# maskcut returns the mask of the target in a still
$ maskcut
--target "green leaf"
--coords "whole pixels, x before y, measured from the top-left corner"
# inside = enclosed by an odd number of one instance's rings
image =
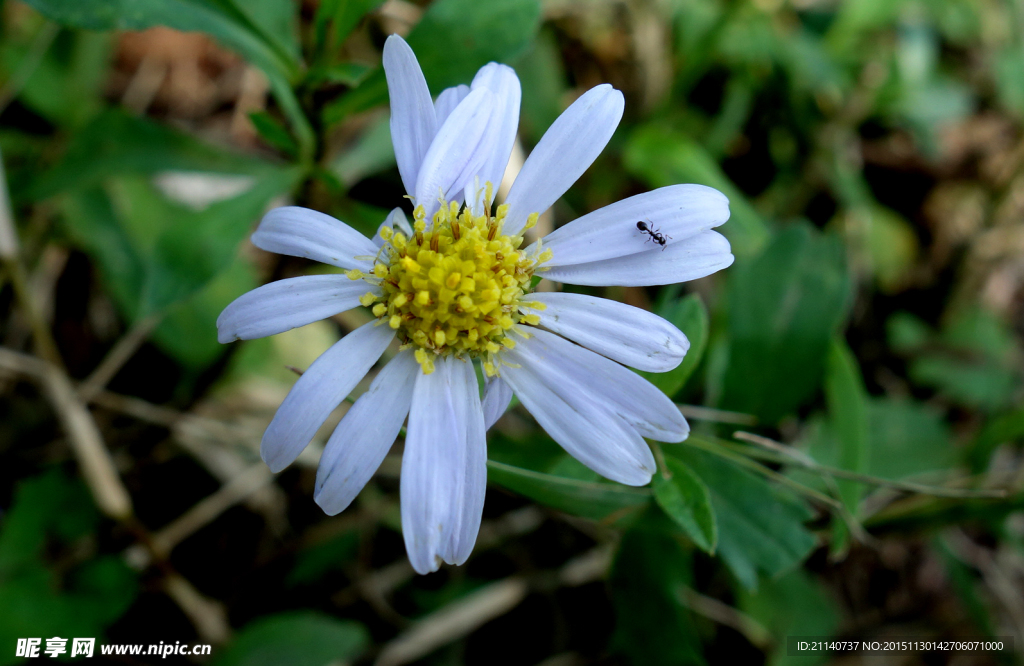
[[[352,87],[359,85],[373,70],[372,66],[353,62],[346,62],[312,69],[307,75],[308,82],[313,85],[322,83],[343,84]]]
[[[298,38],[298,20],[299,4],[292,0],[229,0],[233,7],[264,40],[273,47],[290,63],[297,63],[301,56]]]
[[[95,187],[60,198],[63,222],[73,240],[95,258],[106,285],[125,318],[133,321],[193,296],[233,264],[237,248],[272,198],[290,189],[298,174],[298,170],[279,170],[259,180],[245,192],[197,211],[167,200],[144,178],[125,178],[110,180],[106,191]],[[225,283],[193,301],[189,307],[172,312],[157,331],[156,339],[187,365],[201,364],[218,356],[213,327],[189,330],[190,325],[207,327],[222,307],[254,282],[250,271],[240,265]],[[177,325],[178,332],[168,337]]]
[[[535,144],[562,112],[564,95],[568,87],[565,67],[558,44],[550,30],[544,28],[533,42],[529,50],[516,60],[515,66],[522,88],[520,132],[529,143]]]
[[[33,183],[26,197],[31,200],[45,199],[58,193],[97,184],[113,176],[149,174],[172,170],[214,172],[264,176],[278,168],[252,156],[237,154],[205,144],[189,136],[153,121],[112,110],[101,115],[75,135],[64,156],[56,166]]]
[[[729,198],[731,215],[730,220],[719,229],[729,240],[737,257],[748,256],[757,252],[768,240],[769,230],[767,223],[738,188],[734,185],[704,148],[684,134],[657,124],[650,123],[641,126],[630,135],[623,158],[625,169],[654,188],[683,183],[699,183],[719,190]]]
[[[358,554],[360,535],[356,529],[351,529],[329,539],[306,548],[297,555],[295,564],[284,580],[285,586],[310,585],[320,583],[326,575],[343,567]]]
[[[363,653],[369,642],[368,632],[361,624],[350,621],[343,621],[321,613],[306,611],[297,611],[279,614],[259,619],[247,625],[227,647],[213,661],[214,666],[278,666],[283,663],[292,666],[325,666],[354,660]]]
[[[193,295],[170,307],[150,338],[156,346],[176,359],[185,367],[198,372],[208,367],[228,349],[218,341],[216,323],[217,319],[226,306],[241,295],[259,286],[255,272],[248,259],[237,255],[234,262]]]
[[[350,187],[367,176],[378,173],[395,166],[395,157],[391,139],[389,117],[383,116],[370,124],[362,134],[350,145],[345,147],[331,163],[330,170],[345,185]]]
[[[228,9],[213,0],[27,0],[28,4],[52,20],[67,26],[95,30],[142,30],[161,25],[187,32],[202,32],[210,35],[269,73],[292,74],[297,63],[287,61],[283,54],[269,44],[245,22],[239,20],[238,10],[232,6]]]
[[[270,145],[293,158],[298,152],[298,147],[294,139],[283,126],[278,123],[271,115],[264,111],[250,113],[249,117],[260,136]]]
[[[649,490],[630,487],[612,483],[584,481],[552,475],[516,467],[491,460],[488,464],[488,480],[545,505],[567,513],[596,520],[613,520],[636,511],[650,503],[651,495]]]
[[[125,613],[137,594],[136,576],[119,556],[107,556],[81,561],[83,553],[90,552],[78,540],[91,538],[99,518],[87,490],[79,480],[56,469],[18,483],[11,507],[0,524],[0,645],[13,647],[17,639],[29,636],[102,636],[104,628]],[[21,663],[12,650],[0,653],[0,665]],[[69,558],[67,551],[77,553]]]
[[[343,44],[345,40],[366,14],[376,9],[384,0],[322,0],[318,4],[316,13],[314,17],[314,31],[317,62],[325,55],[329,57]]]
[[[56,22],[72,27],[97,30],[141,30],[161,25],[187,32],[203,32],[213,37],[230,49],[235,50],[267,75],[271,89],[297,137],[304,157],[312,153],[314,134],[290,85],[299,73],[298,52],[282,46],[284,36],[268,37],[228,0],[28,0],[28,4]],[[260,7],[266,8],[272,4],[280,7],[285,0],[258,0]],[[277,20],[270,18],[271,25]]]
[[[614,650],[625,654],[634,666],[674,666],[704,664],[700,640],[690,614],[683,602],[687,588],[692,586],[693,573],[690,558],[677,541],[667,534],[638,527],[629,531],[624,535],[611,572],[611,587],[616,613],[615,633],[612,640]]]
[[[805,571],[798,569],[778,578],[765,579],[755,594],[740,591],[739,604],[744,611],[768,629],[771,635],[777,639],[773,650],[767,663],[773,666],[798,666],[822,663],[828,658],[828,654],[788,656],[785,637],[794,635],[827,637],[834,635],[838,628],[841,615],[836,600],[821,584]]]
[[[773,423],[794,411],[818,389],[830,341],[845,317],[850,299],[850,286],[845,264],[845,251],[838,238],[821,235],[809,226],[797,225],[781,231],[762,254],[750,260],[738,262],[730,271],[728,363],[720,403],[724,408],[757,415],[762,422]]]
[[[838,466],[843,469],[863,473],[867,471],[870,445],[867,406],[868,397],[856,359],[844,341],[837,336],[830,345],[825,374],[825,391],[831,425],[839,445]],[[847,480],[836,481],[841,501],[852,516],[856,516],[864,488],[863,484]],[[834,538],[831,547],[833,554],[845,553],[849,545],[850,534],[846,523],[838,520],[833,523]]]
[[[198,212],[182,209],[178,222],[164,231],[156,241],[150,258],[147,279],[143,287],[141,315],[146,316],[188,296],[201,288],[229,264],[239,244],[262,214],[271,199],[289,190],[301,174],[295,169],[277,173],[259,181],[247,191],[235,197],[215,203]]]
[[[844,341],[836,337],[829,347],[825,379],[825,390],[829,413],[840,445],[838,464],[842,469],[862,473],[867,472],[869,460],[869,447],[868,398],[856,359]],[[848,481],[839,481],[838,485],[844,504],[855,515],[863,490],[863,485]]]
[[[665,459],[665,468],[656,473],[652,480],[652,490],[657,503],[697,546],[706,552],[713,553],[717,544],[717,525],[711,503],[710,492],[701,479],[692,472],[686,464],[668,455]]]
[[[778,575],[798,565],[816,544],[815,538],[802,524],[814,515],[804,504],[790,493],[745,470],[709,454],[689,447],[681,447],[674,453],[698,475],[708,487],[718,528],[718,551],[723,560],[742,585],[751,591],[757,587],[759,573],[770,577]]]
[[[908,375],[916,384],[937,388],[946,397],[955,403],[979,409],[992,411],[1012,405],[1020,385],[1020,375],[1011,368],[992,362],[973,362],[940,354],[928,354],[911,362]]]
[[[1024,439],[1024,407],[991,419],[986,423],[968,450],[968,460],[974,473],[980,473],[984,470],[991,456],[1001,444]]]
[[[675,368],[663,373],[639,372],[669,397],[675,397],[682,389],[702,359],[707,344],[709,329],[709,318],[707,310],[700,296],[695,293],[680,299],[669,300],[664,306],[655,308],[656,312],[682,331],[690,342],[690,348],[681,363]]]
[[[956,458],[949,429],[939,411],[931,407],[907,400],[889,399],[874,399],[869,402],[868,420],[870,425],[871,448],[869,459],[868,473],[875,476],[894,479],[930,472],[946,470],[954,466]]]
[[[103,96],[108,70],[112,40],[110,35],[81,32],[63,31],[58,33],[42,58],[34,67],[18,93],[20,101],[54,124],[66,129],[79,128],[105,107]],[[8,72],[18,72],[23,67],[33,68],[34,40],[44,38],[53,25],[45,23],[30,43],[20,44],[6,35],[0,43],[0,62]],[[68,104],[69,99],[75,100],[75,104]]]
[[[118,217],[107,194],[100,187],[93,187],[59,199],[62,227],[73,243],[89,255],[97,267],[104,287],[127,319],[134,320],[137,315],[142,286],[147,268],[144,257],[137,248],[131,236],[119,222]]]
[[[868,449],[865,474],[888,479],[898,479],[931,472],[942,472],[955,466],[956,457],[948,427],[941,412],[933,407],[907,399],[867,398]],[[826,466],[841,467],[842,447],[833,422],[812,422],[812,427],[808,428],[807,451],[818,462]],[[812,485],[816,475],[794,469],[793,476]]]
[[[538,30],[541,13],[540,1],[536,0],[505,0],[501,2],[480,2],[476,0],[438,0],[431,4],[421,19],[406,38],[415,53],[433,94],[437,94],[448,87],[469,82],[479,68],[491,61],[506,62],[516,57],[526,49]],[[323,113],[326,124],[332,124],[349,115],[387,102],[387,86],[383,70],[379,69],[368,77],[360,86],[327,107]]]

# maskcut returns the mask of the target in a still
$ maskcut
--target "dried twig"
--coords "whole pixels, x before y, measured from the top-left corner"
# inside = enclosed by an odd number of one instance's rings
[[[180,542],[201,528],[214,520],[222,513],[261,488],[274,478],[265,464],[261,462],[254,465],[199,502],[178,518],[153,535],[153,548],[166,556]]]
[[[892,488],[908,492],[941,497],[966,498],[1002,498],[1007,496],[1006,489],[967,489],[928,485],[905,481],[893,480],[849,471],[819,464],[807,458],[790,456],[789,461],[809,470],[871,485]],[[751,433],[736,431],[733,436],[738,439],[778,452],[786,447],[779,442]]]
[[[177,604],[190,619],[200,637],[206,642],[219,645],[228,641],[231,635],[231,631],[227,616],[226,610],[222,604],[203,595],[187,580],[180,575],[172,573],[164,577],[164,590]]]
[[[119,520],[129,517],[132,513],[131,499],[114,466],[94,419],[78,396],[66,374],[51,363],[32,356],[0,347],[0,366],[12,371],[31,376],[40,382],[67,434],[71,447],[79,462],[83,477],[101,511],[105,514]]]
[[[758,421],[756,416],[744,413],[722,410],[692,405],[678,404],[676,405],[684,416],[697,420],[702,420],[721,423],[727,423],[750,426],[756,425]]]
[[[464,637],[482,625],[510,611],[525,599],[532,587],[541,585],[553,576],[541,574],[529,578],[514,576],[490,584],[438,610],[412,625],[410,629],[386,644],[375,662],[375,666],[400,666],[417,660],[442,646]],[[559,585],[578,586],[599,579],[606,572],[611,561],[611,549],[605,544],[585,553],[562,566],[553,577]]]
[[[162,317],[158,313],[144,318],[132,325],[126,334],[118,340],[101,362],[79,387],[79,394],[85,402],[90,402],[110,381],[145,341],[159,323]]]

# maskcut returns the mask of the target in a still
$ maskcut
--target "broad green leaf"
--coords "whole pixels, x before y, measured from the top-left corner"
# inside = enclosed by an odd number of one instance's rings
[[[540,20],[541,9],[539,0],[506,0],[502,2],[480,2],[476,0],[438,0],[432,3],[407,38],[421,66],[432,93],[436,95],[447,87],[470,82],[478,69],[490,61],[507,62],[522,53],[536,34]],[[324,120],[331,124],[350,114],[371,108],[387,102],[387,87],[383,69],[373,73],[358,87],[325,109]]]
[[[704,664],[700,640],[689,611],[683,604],[686,590],[693,585],[692,567],[689,556],[672,536],[655,530],[648,530],[637,527],[624,535],[611,572],[611,586],[617,619],[612,641],[613,649],[626,655],[633,666],[676,666]]]
[[[768,224],[722,170],[704,148],[687,136],[676,131],[656,124],[641,125],[629,137],[623,159],[625,167],[630,173],[656,188],[681,183],[697,183],[716,188],[729,198],[731,219],[718,229],[730,240],[734,254],[741,258],[755,253],[768,241],[769,231]]]
[[[160,124],[119,111],[108,111],[77,132],[63,157],[54,168],[40,176],[27,194],[27,198],[34,200],[44,199],[60,192],[97,184],[113,176],[150,174],[166,171],[194,171],[257,175],[264,175],[279,169],[252,156],[237,154],[205,144],[187,135]]]
[[[153,343],[189,369],[200,371],[208,367],[228,349],[218,342],[216,322],[223,309],[239,296],[259,286],[254,270],[247,259],[237,255],[234,262],[193,295],[170,307],[151,336]]]
[[[652,493],[647,489],[635,488],[612,483],[584,481],[547,474],[509,465],[491,460],[488,464],[488,480],[545,505],[575,515],[596,520],[614,520],[622,516],[633,513],[650,503]]]
[[[294,0],[229,0],[231,5],[265,41],[278,51],[287,62],[297,63],[301,57],[298,39],[298,17],[301,3]]]
[[[706,552],[713,553],[717,544],[717,527],[708,488],[682,461],[670,456],[666,456],[664,469],[659,470],[652,479],[652,492],[657,503],[697,546]]]
[[[71,478],[59,470],[52,470],[39,476],[24,480],[18,484],[12,504],[0,523],[0,645],[12,647],[0,653],[0,665],[22,663],[13,650],[17,639],[30,636],[81,636],[102,637],[105,628],[123,614],[131,604],[137,592],[136,576],[119,556],[106,556],[80,561],[84,552],[76,542],[90,537],[99,519],[88,492],[78,479]],[[60,555],[62,549],[69,549],[79,554],[50,563],[53,553]]]
[[[887,322],[889,341],[897,351],[912,356],[908,374],[915,383],[937,389],[944,397],[958,404],[989,411],[994,411],[1012,404],[1024,377],[1014,361],[1019,346],[1004,322],[982,308],[970,307],[954,312],[937,335],[925,323],[906,313],[897,313]]]
[[[682,298],[669,300],[662,306],[655,308],[656,313],[668,320],[685,334],[690,344],[690,348],[680,364],[675,368],[663,373],[639,372],[669,397],[675,397],[682,389],[702,359],[707,344],[709,329],[709,318],[707,310],[698,294],[694,293]]]
[[[1011,360],[1009,357],[1016,353],[1018,344],[1010,327],[1001,319],[983,307],[976,306],[965,308],[954,313],[943,327],[941,333],[942,343],[958,350],[982,355],[992,360],[1007,362]]]
[[[930,472],[946,470],[954,466],[956,458],[949,429],[939,411],[929,406],[907,400],[889,399],[872,399],[869,403],[868,419],[870,426],[871,448],[868,471],[871,475],[894,479]]]
[[[61,198],[59,202],[62,226],[74,244],[86,252],[98,268],[103,285],[118,307],[129,320],[134,320],[137,315],[141,289],[147,268],[144,256],[137,247],[132,237],[120,222],[107,193],[99,187],[91,187]]]
[[[924,321],[910,313],[901,311],[893,314],[886,322],[886,339],[890,347],[898,353],[911,353],[925,346],[934,337],[934,332]]]
[[[183,208],[178,223],[165,230],[156,241],[142,295],[142,316],[158,311],[200,289],[231,262],[239,244],[257,221],[271,199],[289,190],[300,175],[296,169],[277,173],[260,180],[247,192],[227,200],[215,203],[198,213]]]
[[[233,264],[237,248],[264,210],[269,200],[290,189],[298,171],[281,170],[259,180],[244,193],[196,211],[166,200],[147,180],[136,178],[111,180],[106,191],[96,187],[61,197],[64,224],[73,240],[95,258],[108,288],[125,317],[131,321],[161,310],[196,293]],[[214,289],[191,304],[192,310],[172,313],[164,325],[169,331],[175,324],[187,326],[186,322],[206,321],[231,300],[230,292],[253,283],[243,269],[231,282],[231,290]],[[160,333],[157,339],[166,340],[178,358],[186,363],[216,357],[216,348],[206,332],[190,332],[191,340],[170,340]]]
[[[829,413],[840,447],[838,463],[842,469],[862,473],[867,471],[869,463],[869,446],[868,397],[856,359],[844,340],[835,338],[829,347],[825,378],[825,391]],[[854,515],[863,492],[863,485],[841,480],[838,484],[844,504]]]
[[[868,397],[856,359],[844,340],[836,336],[830,345],[825,374],[825,392],[832,429],[839,444],[838,465],[842,469],[863,473],[867,471],[870,446],[867,407]],[[856,516],[864,488],[863,484],[847,480],[841,480],[836,483],[842,502],[851,515]],[[833,538],[831,548],[833,555],[844,554],[849,546],[850,533],[846,523],[837,519],[833,524]]]
[[[993,452],[1002,444],[1024,439],[1024,409],[1018,409],[989,420],[978,434],[968,451],[968,460],[974,472],[979,473],[984,470]]]
[[[368,176],[389,169],[395,165],[395,158],[390,134],[389,117],[381,116],[369,125],[363,133],[350,145],[345,147],[332,162],[330,166],[331,170],[345,186],[351,186]]]
[[[103,109],[103,87],[107,76],[112,41],[110,35],[73,31],[61,31],[36,65],[32,68],[35,34],[32,42],[19,44],[10,38],[0,42],[0,63],[9,72],[19,72],[23,66],[31,68],[31,73],[18,93],[18,100],[54,124],[66,129],[79,128]],[[39,28],[40,35],[51,28],[53,24]],[[68,99],[75,99],[75,104],[69,104]]]
[[[995,67],[993,72],[999,101],[1003,107],[1015,114],[1018,118],[1024,116],[1024,77],[1020,76],[1024,68],[1024,49],[1018,41],[1013,43],[996,55]]]
[[[782,230],[760,256],[736,264],[730,269],[731,289],[729,294],[728,361],[720,404],[724,408],[757,415],[762,422],[773,423],[793,412],[815,393],[820,383],[830,340],[845,317],[850,299],[850,287],[846,269],[844,248],[837,238],[822,235],[804,224]]]
[[[203,32],[221,41],[224,45],[237,51],[266,72],[289,76],[294,73],[295,63],[287,60],[283,52],[277,50],[240,18],[233,5],[225,6],[214,0],[27,0],[28,4],[58,23],[71,27],[95,30],[142,30],[161,25],[188,32]]]
[[[219,653],[213,661],[214,666],[278,666],[283,663],[292,666],[322,666],[353,661],[363,653],[369,643],[369,635],[365,628],[357,622],[340,620],[328,615],[311,611],[292,611],[262,618],[248,624],[224,650]]]
[[[897,479],[926,473],[946,471],[955,465],[956,457],[949,430],[940,411],[930,406],[907,399],[867,398],[868,447],[866,471],[869,475],[889,479]],[[842,446],[832,421],[812,421],[806,450],[817,461],[825,466],[841,467]],[[804,482],[818,477],[795,469],[792,475]]]
[[[1015,399],[1021,384],[1020,373],[1009,367],[990,361],[973,362],[945,354],[926,354],[912,361],[909,370],[909,376],[917,384],[936,388],[946,397],[955,403],[983,410],[997,410],[1011,405]]]
[[[303,157],[308,157],[313,148],[313,131],[291,87],[299,72],[298,54],[281,47],[283,37],[268,38],[229,0],[28,0],[28,4],[56,22],[72,27],[97,30],[141,30],[157,26],[164,26],[187,32],[203,32],[215,38],[225,46],[238,52],[267,75],[271,89],[298,138]],[[256,0],[262,8],[271,3],[279,5],[286,0]]]
[[[707,453],[683,445],[673,452],[699,476],[708,487],[718,528],[718,552],[738,581],[749,590],[757,589],[758,575],[776,576],[797,566],[809,553],[816,543],[815,538],[802,524],[813,516],[811,511],[789,492],[748,471]]]

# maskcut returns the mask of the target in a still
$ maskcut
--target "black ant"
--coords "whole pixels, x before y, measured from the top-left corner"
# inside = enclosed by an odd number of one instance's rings
[[[673,237],[660,233],[658,229],[653,229],[653,225],[649,226],[645,221],[638,221],[636,224],[637,229],[649,235],[648,241],[652,241],[661,246],[663,251],[667,245],[667,241]]]

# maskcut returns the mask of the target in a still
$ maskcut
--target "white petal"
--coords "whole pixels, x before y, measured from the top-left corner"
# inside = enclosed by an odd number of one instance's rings
[[[689,427],[684,417],[668,397],[647,380],[619,364],[547,331],[533,329],[534,337],[520,344],[522,356],[531,358],[537,373],[554,381],[560,380],[578,385],[578,390],[590,395],[606,410],[611,410],[642,435],[660,441],[677,443],[684,440],[688,435]]]
[[[511,387],[521,402],[550,436],[572,456],[606,478],[629,485],[640,486],[649,482],[656,466],[649,447],[635,430],[572,382],[540,372],[534,357],[522,354],[522,348],[531,340],[527,340],[505,355],[519,367],[502,367],[502,377]]]
[[[443,90],[435,101],[434,106],[437,126],[441,126],[454,109],[468,94],[470,90],[469,86],[465,85],[460,85]]]
[[[463,562],[471,550],[479,528],[486,482],[486,448],[483,418],[475,373],[471,364],[450,357],[435,360],[435,370],[431,375],[418,374],[413,392],[400,481],[400,492],[403,535],[411,564],[418,573],[427,573],[438,569],[441,559],[456,564]]]
[[[491,182],[496,194],[513,148],[518,127],[521,98],[521,85],[513,69],[507,66],[492,62],[481,68],[472,81],[472,89],[487,88],[495,94],[496,119],[491,130],[492,144],[491,154],[479,173],[479,186],[469,182],[464,199],[472,205],[474,215],[483,215],[484,205],[477,196],[477,188],[484,188],[487,182]]]
[[[320,212],[300,207],[288,206],[273,209],[266,214],[251,239],[254,245],[266,251],[292,256],[301,257],[347,269],[370,270],[377,248],[371,240],[339,220]]]
[[[260,455],[273,472],[279,472],[292,462],[307,445],[330,414],[354,388],[378,359],[395,335],[395,331],[386,326],[375,326],[376,322],[370,322],[351,332],[321,355],[298,379],[275,414],[262,439]]]
[[[601,84],[585,93],[560,115],[543,136],[524,164],[506,199],[510,207],[502,229],[505,234],[514,235],[522,229],[531,213],[544,213],[590,166],[611,138],[622,116],[624,105],[622,93],[607,84]]]
[[[513,394],[511,388],[499,377],[488,377],[485,381],[484,394],[482,400],[482,406],[484,413],[485,427],[488,431],[494,424],[506,411],[511,401]]]
[[[731,265],[734,260],[729,243],[725,237],[714,231],[706,231],[683,241],[674,243],[665,248],[655,247],[635,254],[599,261],[555,267],[538,273],[544,278],[569,284],[599,286],[647,286],[679,283],[707,276]]]
[[[545,304],[545,310],[522,309],[538,314],[542,326],[612,360],[647,372],[664,372],[676,367],[682,360],[689,347],[689,342],[682,332],[662,317],[636,307],[610,300],[586,295],[561,292],[538,292],[530,296],[531,300]]]
[[[391,110],[390,128],[397,163],[407,194],[414,195],[420,166],[436,133],[438,125],[429,90],[421,69],[411,48],[399,35],[391,35],[386,41],[383,51],[383,64],[388,85]]]
[[[368,292],[380,295],[380,288],[360,280],[352,280],[344,275],[316,275],[285,279],[270,283],[244,294],[227,306],[217,319],[218,337],[219,342],[226,343],[236,340],[249,340],[276,334],[326,318],[353,308],[359,305],[359,298]]]
[[[347,508],[379,467],[394,442],[409,411],[415,378],[420,369],[410,349],[398,354],[378,373],[367,392],[358,398],[333,432],[323,452],[318,469],[314,499],[328,515],[334,515]]]
[[[438,196],[450,201],[456,192],[461,193],[465,186],[477,174],[489,155],[489,130],[494,112],[494,95],[486,88],[470,91],[466,97],[452,112],[438,131],[422,162],[415,188],[416,205],[424,205],[428,222],[438,207]]]
[[[372,240],[373,243],[379,248],[383,246],[384,241],[381,235],[381,230],[386,227],[391,228],[396,231],[401,231],[407,238],[412,236],[412,229],[409,224],[403,211],[399,206],[392,210],[381,224]],[[380,259],[386,259],[382,255]]]
[[[553,252],[554,258],[546,265],[555,266],[593,262],[637,253],[656,248],[651,235],[638,229],[637,222],[642,221],[664,238],[669,246],[723,224],[729,217],[728,199],[716,189],[700,185],[673,185],[624,199],[583,216],[556,230],[543,239],[543,246]]]

